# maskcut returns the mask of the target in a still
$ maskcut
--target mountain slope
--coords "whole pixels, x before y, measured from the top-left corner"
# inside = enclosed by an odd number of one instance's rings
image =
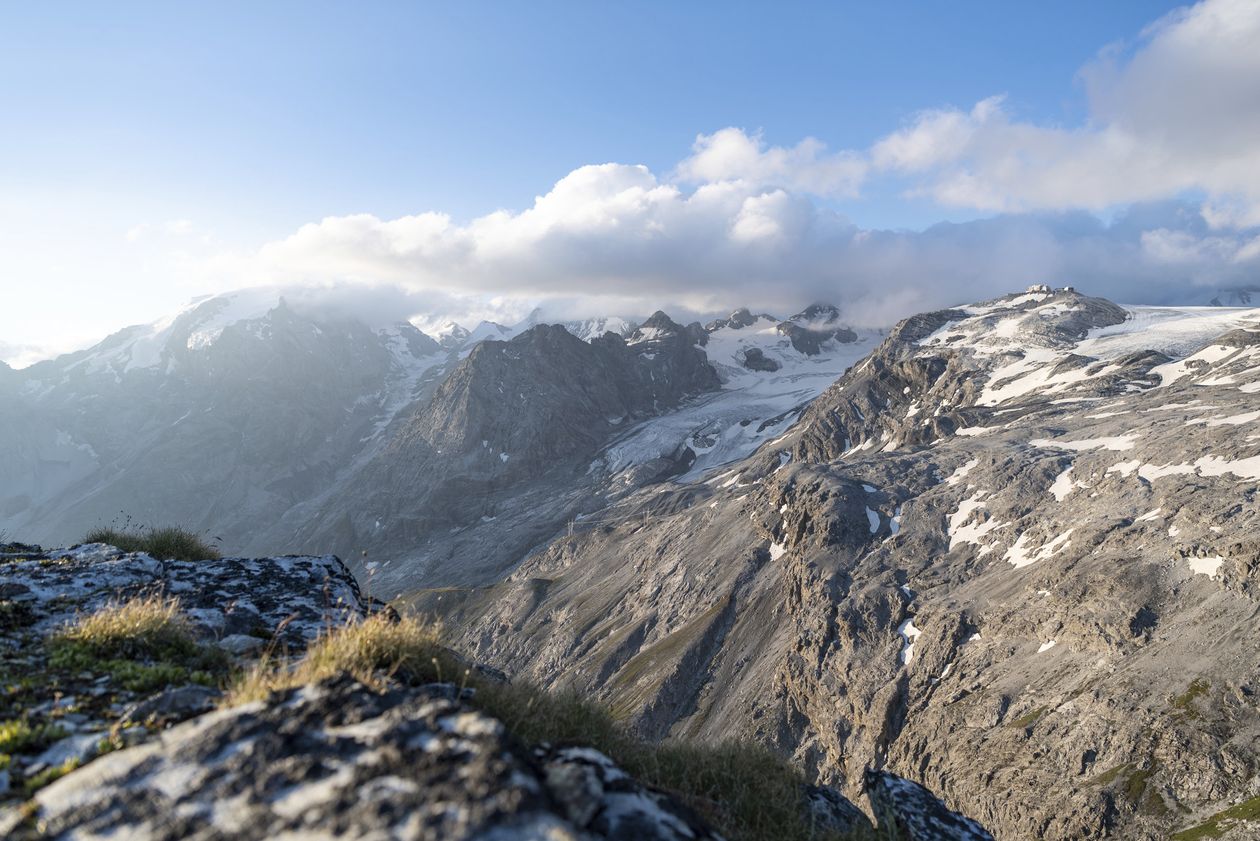
[[[275,290],[256,290],[205,299],[167,320],[122,331],[94,348],[0,377],[0,529],[46,541],[73,541],[93,526],[135,518],[142,523],[176,523],[220,539],[228,552],[264,553],[309,547],[342,552],[382,596],[421,587],[488,583],[581,516],[648,484],[699,472],[745,457],[763,442],[782,433],[802,409],[879,338],[821,326],[807,354],[796,349],[775,318],[734,313],[723,327],[681,326],[660,312],[635,327],[616,316],[548,327],[537,313],[511,329],[485,324],[472,333],[449,323],[435,341],[405,322],[368,321],[343,307]]]
[[[160,325],[124,330],[92,349],[21,370],[6,383],[0,428],[0,526],[39,539],[77,537],[90,527],[119,518],[120,510],[151,522],[177,522],[231,537],[253,534],[321,486],[334,481],[353,455],[377,444],[396,414],[431,390],[450,363],[449,355],[408,323],[374,327],[357,320],[313,315],[288,306],[283,299],[242,302],[230,296],[211,299]]]
[[[811,406],[792,430],[726,472],[695,483],[643,489],[602,513],[599,520],[541,548],[501,585],[444,605],[470,653],[524,677],[596,693],[648,735],[753,736],[789,754],[822,778],[858,788],[866,765],[884,766],[922,782],[1005,837],[1167,837],[1170,831],[1198,826],[1248,796],[1260,759],[1250,735],[1260,730],[1254,674],[1260,663],[1260,635],[1255,633],[1260,464],[1260,311],[1127,309],[1070,291],[1028,293],[909,319]]]

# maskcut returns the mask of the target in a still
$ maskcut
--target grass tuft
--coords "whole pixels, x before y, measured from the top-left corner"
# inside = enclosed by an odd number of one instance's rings
[[[150,528],[137,530],[102,527],[90,531],[83,539],[82,543],[106,543],[128,552],[143,552],[157,559],[191,561],[220,558],[220,552],[195,533],[179,527]]]
[[[459,679],[464,671],[446,648],[440,645],[438,632],[434,627],[412,617],[394,621],[383,614],[375,614],[361,621],[325,632],[308,647],[303,657],[295,661],[264,657],[234,679],[225,701],[230,705],[263,699],[272,692],[317,682],[342,673],[348,673],[367,685],[381,689],[389,676],[417,683]]]
[[[55,633],[49,641],[50,666],[72,672],[86,671],[109,674],[125,688],[136,693],[189,682],[213,685],[218,682],[214,675],[226,671],[227,659],[223,652],[198,644],[177,599],[151,595],[107,604],[95,612],[79,617]]]
[[[54,645],[76,644],[99,658],[145,658],[162,659],[191,656],[197,648],[189,623],[182,613],[177,599],[151,594],[120,602],[111,602],[93,613],[78,617],[74,622],[58,631],[53,638]]]

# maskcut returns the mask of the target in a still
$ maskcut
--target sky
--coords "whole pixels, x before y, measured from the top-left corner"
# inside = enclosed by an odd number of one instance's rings
[[[913,312],[1048,282],[1132,302],[1202,304],[1221,291],[1260,283],[1260,2],[1212,0],[1189,6],[1160,2],[961,3],[464,3],[13,3],[0,32],[0,360],[19,366],[89,344],[126,325],[159,320],[197,296],[259,285],[337,290],[336,302],[394,300],[419,322],[517,318],[536,305],[560,315],[720,312],[745,305],[780,313],[818,299],[841,304],[855,323],[886,324]]]

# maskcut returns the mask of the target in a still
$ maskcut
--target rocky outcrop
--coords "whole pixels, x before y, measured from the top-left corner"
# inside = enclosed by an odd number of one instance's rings
[[[162,841],[196,836],[241,839],[296,837],[429,839],[630,838],[664,841],[717,838],[699,817],[664,794],[643,787],[598,752],[573,748],[529,752],[513,740],[501,723],[450,697],[449,686],[398,689],[380,694],[345,678],[294,690],[260,702],[208,714],[164,732],[145,745],[109,754],[36,793],[33,808],[16,817],[39,827],[39,837],[58,838],[117,835]],[[21,838],[21,825],[7,829]]]
[[[208,559],[194,562],[163,560],[97,543],[47,552],[35,546],[0,544],[0,628],[3,632],[0,667],[6,691],[0,697],[0,720],[15,728],[0,754],[5,754],[0,773],[0,803],[17,797],[43,774],[86,761],[109,747],[133,742],[172,723],[203,713],[215,705],[229,665],[240,658],[299,653],[321,632],[359,619],[377,607],[361,594],[356,580],[336,556]],[[167,656],[153,658],[104,656],[88,652],[82,657],[59,657],[49,644],[53,634],[106,607],[149,595],[177,599],[192,643]]]
[[[156,594],[176,597],[202,640],[219,642],[236,636],[259,635],[298,652],[322,630],[367,614],[372,602],[361,594],[357,580],[336,556],[287,556],[263,558],[222,558],[193,561],[160,560],[141,553],[129,553],[105,544],[87,544],[68,549],[46,551],[28,545],[0,554],[0,598],[7,607],[9,629],[39,636],[108,604],[138,596]]]
[[[776,330],[790,340],[794,348],[804,354],[812,356],[819,354],[824,343],[833,341],[844,344],[857,341],[858,337],[856,332],[842,323],[839,309],[833,305],[823,304],[813,304],[801,312],[778,324]]]
[[[924,787],[913,782],[883,771],[868,770],[865,775],[865,788],[873,812],[880,821],[880,826],[894,830],[888,834],[893,837],[915,841],[993,841],[993,836],[977,822],[948,809]]]

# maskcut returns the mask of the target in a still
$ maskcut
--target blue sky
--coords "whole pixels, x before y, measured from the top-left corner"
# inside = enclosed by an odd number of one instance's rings
[[[8,8],[0,35],[0,284],[7,296],[24,301],[22,318],[0,314],[0,358],[32,359],[38,327],[61,320],[69,344],[175,308],[193,293],[271,281],[405,283],[435,303],[460,309],[451,298],[573,298],[582,294],[581,277],[551,289],[538,279],[551,269],[531,264],[520,273],[534,279],[513,288],[508,256],[491,268],[466,261],[365,264],[365,252],[337,252],[338,273],[326,276],[310,267],[327,254],[327,237],[294,261],[290,241],[306,225],[365,214],[383,223],[435,211],[462,227],[498,209],[525,212],[568,174],[590,163],[645,166],[659,184],[678,185],[685,194],[705,184],[741,183],[748,203],[786,185],[783,207],[809,214],[811,237],[838,224],[862,229],[922,230],[940,221],[969,222],[1014,214],[1085,212],[1108,221],[1137,203],[1215,201],[1232,214],[1226,235],[1244,250],[1254,227],[1248,168],[1239,191],[1204,176],[1220,162],[1250,167],[1245,150],[1225,147],[1215,160],[1185,162],[1185,172],[1149,189],[1083,188],[1070,196],[1040,177],[1064,166],[1065,177],[1085,182],[1116,169],[1091,148],[1066,148],[1086,136],[1107,143],[1111,126],[1142,140],[1181,118],[1218,86],[1183,92],[1183,111],[1152,112],[1160,72],[1178,72],[1187,62],[1227,75],[1239,88],[1218,110],[1258,107],[1246,55],[1221,50],[1234,64],[1208,61],[1204,40],[1244,34],[1254,21],[1226,0],[1163,17],[1178,4],[1150,3],[217,3],[17,4]],[[702,277],[720,269],[654,258],[652,276],[555,257],[560,270],[616,276],[620,303],[695,275],[698,293],[676,305],[700,309],[727,303]],[[791,163],[729,168],[729,157],[687,171],[697,138],[731,128],[754,140],[760,155],[792,149],[809,137],[827,146]],[[975,139],[948,156],[889,151],[877,144],[898,132],[923,129],[917,141],[944,149],[958,122]],[[840,152],[862,171],[815,190],[812,165]],[[845,286],[844,270],[811,277],[801,295],[813,294],[833,281],[858,298],[877,282],[877,267],[861,268],[863,288]],[[1182,172],[1173,147],[1150,170]],[[1215,16],[1216,28],[1191,39],[1197,19]],[[1011,174],[1011,160],[1031,160],[1039,169]],[[330,229],[340,249],[347,246],[345,228]],[[749,285],[781,274],[768,268]]]

